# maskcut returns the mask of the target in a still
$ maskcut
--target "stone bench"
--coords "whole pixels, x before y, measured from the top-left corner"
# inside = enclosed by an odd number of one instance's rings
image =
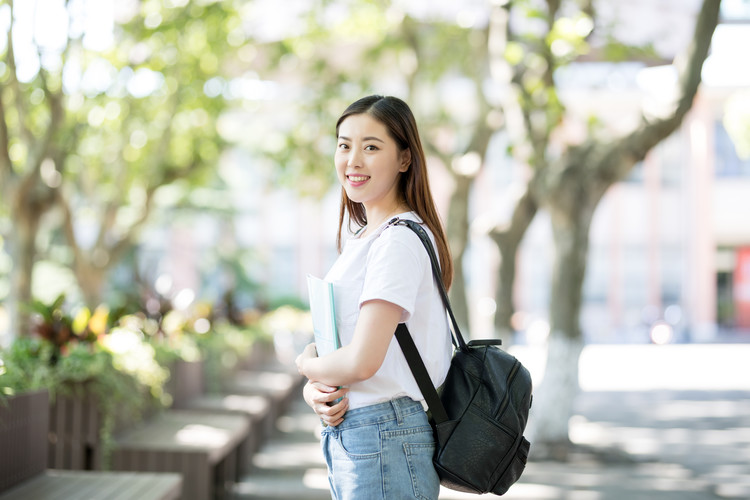
[[[183,475],[183,499],[188,500],[201,500],[213,498],[228,498],[234,483],[238,478],[243,457],[247,453],[243,446],[250,431],[247,417],[225,413],[214,413],[184,410],[169,410],[119,435],[116,439],[111,459],[112,470],[121,471],[177,472]]]
[[[181,497],[182,479],[178,474],[122,474],[85,471],[64,471],[47,469],[47,435],[49,431],[49,394],[46,390],[17,395],[0,404],[0,500],[81,500],[127,498],[158,500],[173,500]]]
[[[253,454],[257,451],[274,430],[276,420],[285,410],[299,385],[301,378],[297,372],[291,373],[289,367],[267,361],[262,364],[258,363],[237,371],[224,382],[222,391],[218,393],[192,393],[180,399],[180,407],[189,410],[213,413],[219,412],[245,416],[248,420],[250,431],[242,447],[243,452],[239,459],[238,472],[243,473],[249,472]]]
[[[286,411],[292,399],[299,394],[303,379],[297,372],[291,373],[285,366],[275,365],[265,365],[253,370],[240,370],[225,384],[224,393],[228,394],[261,396],[269,399],[271,406],[271,421],[273,422]]]
[[[176,500],[181,498],[181,477],[177,474],[122,473],[93,471],[77,471],[47,470],[42,473],[1,494],[0,500],[96,500],[100,499],[115,500],[145,499],[158,500]]]
[[[251,395],[233,394],[206,394],[192,399],[187,407],[191,410],[215,413],[219,412],[241,416],[247,419],[250,431],[241,446],[241,452],[238,462],[238,470],[240,474],[249,472],[253,454],[257,452],[269,434],[274,425],[271,413],[271,405],[268,397]]]
[[[276,420],[285,410],[303,380],[300,375],[285,365],[268,362],[237,371],[225,384],[222,393],[204,393],[205,385],[201,384],[203,364],[184,364],[175,370],[175,408],[167,411],[118,436],[111,460],[113,470],[135,471],[178,472],[183,475],[183,499],[224,498],[228,496],[232,485],[244,473],[249,472],[253,455],[273,431]]]

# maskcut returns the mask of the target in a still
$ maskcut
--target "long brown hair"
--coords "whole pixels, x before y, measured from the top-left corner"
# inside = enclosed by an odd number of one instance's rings
[[[411,163],[408,169],[400,175],[398,190],[409,209],[417,214],[434,235],[441,267],[442,280],[447,290],[451,286],[453,275],[453,265],[447,238],[433,201],[429,185],[425,156],[414,117],[408,105],[401,99],[390,96],[373,95],[357,100],[348,107],[336,123],[336,138],[341,124],[348,116],[366,113],[381,122],[387,129],[390,135],[396,142],[401,151],[410,150],[411,156]],[[340,253],[342,246],[342,230],[347,212],[349,216],[348,228],[353,220],[360,228],[367,224],[366,212],[363,204],[350,200],[342,186],[337,246]]]

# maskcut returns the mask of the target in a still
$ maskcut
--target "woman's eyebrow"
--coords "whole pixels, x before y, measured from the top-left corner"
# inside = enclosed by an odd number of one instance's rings
[[[378,141],[382,143],[384,143],[385,142],[381,139],[377,137],[373,136],[368,136],[363,138],[363,141],[367,141],[372,140]],[[345,136],[339,136],[339,139],[342,140],[351,142],[351,139]]]

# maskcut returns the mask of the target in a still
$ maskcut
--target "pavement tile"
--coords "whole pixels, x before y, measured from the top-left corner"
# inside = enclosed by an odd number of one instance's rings
[[[582,392],[576,400],[575,415],[571,421],[571,438],[579,447],[566,463],[531,461],[521,479],[502,497],[511,500],[684,500],[750,499],[750,382],[746,390],[736,390],[741,384],[734,383],[728,388],[718,381],[718,390],[704,389],[707,383],[698,390],[660,388],[656,390],[627,390],[624,384],[617,385],[617,390],[591,390]],[[253,471],[240,481],[235,490],[235,500],[329,500],[326,472],[318,442],[319,422],[299,396],[292,404],[287,414],[278,420],[275,433],[255,457]],[[440,500],[476,499],[480,497],[442,489]],[[749,345],[741,345],[742,350],[750,354]],[[736,351],[731,345],[725,348]]]

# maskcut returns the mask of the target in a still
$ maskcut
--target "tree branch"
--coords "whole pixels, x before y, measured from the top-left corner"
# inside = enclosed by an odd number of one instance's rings
[[[14,27],[14,4],[13,0],[9,0],[10,14],[10,23],[7,35],[7,50],[8,70],[9,74],[8,85],[13,95],[15,107],[18,114],[18,124],[20,137],[28,144],[32,144],[34,137],[26,123],[27,107],[27,103],[23,96],[20,83],[17,78],[17,68],[15,59],[13,39]]]
[[[57,204],[61,209],[63,216],[62,228],[70,247],[73,251],[74,262],[76,266],[80,263],[84,261],[83,251],[77,241],[75,235],[72,210],[69,202],[65,196],[62,189],[58,189],[56,198]]]
[[[644,116],[644,125],[640,127],[624,138],[621,142],[623,150],[627,153],[629,161],[612,164],[609,170],[601,173],[605,176],[619,179],[625,176],[633,164],[644,159],[648,151],[678,128],[687,113],[690,109],[700,84],[702,68],[708,53],[714,31],[718,23],[719,17],[720,0],[704,0],[697,19],[693,39],[685,54],[675,61],[679,74],[679,96],[676,102],[674,110],[670,116],[649,123]]]
[[[9,195],[9,189],[11,185],[11,180],[14,176],[13,166],[9,154],[9,132],[6,120],[6,112],[2,92],[0,89],[0,184],[3,188],[2,191],[5,198]]]
[[[476,123],[471,140],[466,148],[466,152],[477,152],[484,158],[488,146],[495,129],[489,124],[487,119],[492,107],[487,98],[483,86],[486,77],[489,72],[488,54],[489,48],[490,27],[488,23],[488,27],[481,31],[483,35],[482,50],[474,60],[478,62],[473,69],[471,76],[473,81],[479,104],[479,118]]]
[[[498,333],[508,333],[512,331],[511,319],[514,312],[513,293],[513,287],[516,275],[516,257],[519,247],[528,228],[534,219],[539,208],[531,191],[531,186],[527,185],[525,190],[516,202],[510,221],[494,228],[490,231],[489,236],[495,243],[500,251],[501,259],[498,276],[499,281],[496,287],[496,301],[495,326]]]
[[[150,215],[152,208],[154,195],[159,186],[152,186],[147,189],[144,207],[139,218],[130,226],[123,236],[109,249],[109,262],[116,262],[125,252],[132,245],[132,241],[138,231],[145,223]]]
[[[504,5],[495,5],[492,10],[490,22],[491,28],[489,44],[493,70],[496,79],[506,84],[508,88],[503,106],[509,124],[507,128],[513,135],[515,144],[525,144],[529,149],[528,154],[518,158],[537,169],[545,168],[547,161],[547,147],[551,132],[558,122],[561,111],[558,102],[538,102],[537,95],[544,94],[547,100],[554,94],[555,85],[553,76],[557,63],[542,35],[535,51],[545,60],[545,67],[541,73],[535,73],[523,60],[511,67],[505,59],[505,51],[509,41],[514,40],[515,36],[509,22],[511,4]],[[560,5],[559,0],[547,0],[547,33],[552,30]],[[531,91],[527,85],[528,78],[539,78],[543,88]],[[544,113],[544,121],[535,120],[535,113]],[[513,128],[513,117],[518,123],[518,127]]]
[[[416,84],[416,76],[418,72],[421,52],[421,48],[416,31],[415,20],[410,16],[406,14],[401,25],[401,37],[405,40],[407,45],[415,53],[416,67],[407,77],[408,84],[407,85],[410,101],[415,92]]]
[[[49,84],[47,70],[41,64],[42,57],[40,45],[35,43],[37,55],[40,61],[39,80],[49,106],[50,120],[43,137],[36,142],[29,156],[29,167],[32,169],[39,168],[43,159],[47,157],[52,149],[53,142],[64,120],[65,114],[63,103],[64,98],[61,83],[59,89],[53,91]],[[71,40],[68,36],[60,56],[63,60],[63,65],[70,47]],[[65,5],[66,10],[69,2],[66,0]]]

